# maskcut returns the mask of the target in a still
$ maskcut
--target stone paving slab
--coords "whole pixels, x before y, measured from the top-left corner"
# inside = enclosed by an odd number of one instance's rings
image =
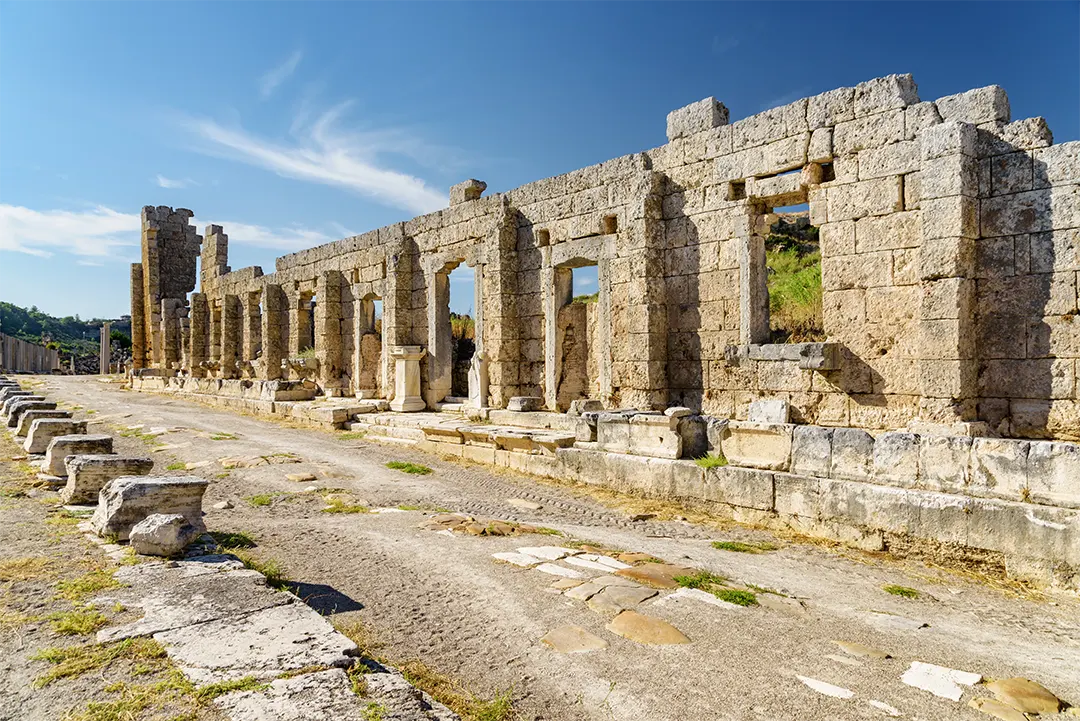
[[[152,637],[164,645],[169,656],[189,679],[198,685],[252,676],[258,679],[272,678],[288,671],[314,666],[347,667],[359,652],[356,644],[338,632],[321,616],[305,604],[293,603],[264,609],[241,617],[225,618],[157,633]]]

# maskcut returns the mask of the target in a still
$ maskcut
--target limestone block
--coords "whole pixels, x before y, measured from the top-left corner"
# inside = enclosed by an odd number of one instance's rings
[[[678,417],[678,432],[681,438],[681,458],[699,458],[709,453],[708,431],[708,421],[705,417],[698,415]]]
[[[168,557],[178,554],[200,535],[201,531],[189,523],[185,516],[178,514],[155,514],[150,515],[132,527],[129,536],[129,543],[137,554]]]
[[[27,397],[28,396],[36,396],[35,392],[22,390],[20,386],[16,385],[0,388],[0,404],[5,404],[10,399],[17,396]],[[5,409],[4,415],[6,415],[6,411]]]
[[[957,195],[977,196],[980,192],[979,165],[975,159],[964,155],[949,155],[938,158],[923,161],[919,176],[919,184],[920,202],[925,199],[940,198]]]
[[[920,439],[917,434],[905,432],[889,432],[881,435],[875,439],[873,451],[873,479],[877,482],[911,489],[917,485],[920,474],[919,457]]]
[[[991,122],[1008,123],[1011,117],[1008,97],[1004,89],[996,85],[992,85],[937,99],[934,103],[944,121],[956,120],[976,125]]]
[[[790,423],[790,403],[784,399],[757,399],[750,404],[748,420],[757,423],[763,423],[786,424]]]
[[[36,420],[32,423],[23,447],[26,452],[32,454],[41,454],[46,452],[52,439],[61,436],[85,434],[87,429],[87,421],[76,421],[68,419],[57,419],[45,418]]]
[[[916,84],[910,74],[899,75],[895,74],[857,84],[854,90],[854,114],[856,118],[867,116],[919,103]]]
[[[962,491],[970,481],[970,460],[972,437],[924,435],[920,437],[919,459],[920,475],[920,486],[931,490],[948,491]]]
[[[450,205],[456,205],[465,202],[479,199],[487,186],[485,182],[473,179],[470,179],[454,185],[450,189]]]
[[[981,202],[980,227],[983,237],[1005,236],[1053,230],[1051,214],[1051,194],[1042,189],[1005,196],[999,196],[986,199]]]
[[[858,155],[859,179],[863,180],[908,173],[920,170],[921,161],[920,146],[918,142],[909,140],[894,143],[881,147],[864,149]]]
[[[543,409],[543,399],[536,396],[515,396],[510,398],[507,407],[507,411],[520,412],[534,412]]]
[[[932,160],[936,158],[959,154],[971,157],[977,157],[977,131],[974,125],[952,121],[930,126],[918,135],[923,160]]]
[[[15,431],[15,436],[20,437],[25,437],[29,431],[30,427],[34,420],[41,419],[70,419],[72,416],[71,412],[62,410],[41,410],[30,410],[23,413],[20,418]]]
[[[733,466],[785,471],[790,467],[793,428],[792,424],[771,424],[730,421],[722,441],[722,448],[724,455]]]
[[[1040,441],[1031,443],[1028,455],[1028,471],[1030,498],[1037,503],[1061,506],[1069,508],[1080,508],[1080,445],[1075,443]]]
[[[120,540],[127,540],[133,527],[148,516],[155,514],[180,514],[201,533],[205,530],[202,519],[202,497],[209,484],[206,480],[193,477],[121,477],[113,480],[100,491],[97,509],[91,519],[91,524],[95,532],[102,536],[114,535]]]
[[[69,455],[64,462],[67,473],[67,483],[60,493],[61,499],[64,503],[77,504],[96,504],[101,489],[111,481],[117,478],[127,476],[144,476],[150,473],[155,462],[149,458],[132,457],[109,454]]]
[[[597,441],[597,431],[598,425],[597,420],[599,412],[587,412],[580,415],[575,425],[575,431],[577,440],[583,442],[593,442]]]
[[[1032,155],[1024,150],[1019,152],[995,156],[988,161],[991,177],[990,195],[1005,195],[1032,190],[1034,179],[1034,168]]]
[[[727,466],[723,467],[706,469],[704,481],[704,496],[705,500],[725,503],[736,506],[767,511],[774,510],[774,475],[771,473]]]
[[[832,440],[834,429],[807,425],[799,425],[794,427],[791,457],[791,473],[825,478],[829,476],[831,470]]]
[[[847,87],[829,91],[807,99],[807,119],[808,129],[812,131],[820,128],[832,126],[842,122],[854,119],[854,88]]]
[[[721,126],[727,125],[729,120],[729,111],[725,106],[714,98],[709,97],[670,112],[667,117],[667,137],[670,141]]]
[[[1040,188],[1080,182],[1080,141],[1072,141],[1033,151],[1033,155],[1035,163],[1034,174],[1034,188]]]
[[[1023,500],[1029,482],[1028,459],[1030,443],[1026,441],[1009,439],[975,438],[972,444],[970,460],[972,490],[977,494],[1013,500]]]
[[[16,397],[8,406],[7,427],[12,428],[17,428],[19,420],[24,413],[30,410],[54,410],[58,407],[56,403],[43,400],[30,399],[34,397]]]
[[[682,438],[678,431],[679,419],[660,414],[650,414],[642,413],[631,416],[629,427],[629,452],[632,454],[658,458],[676,459],[681,457],[682,447]]]
[[[597,415],[597,438],[598,448],[607,452],[624,453],[629,452],[630,444],[630,422],[632,414],[617,412],[605,412]]]
[[[571,416],[580,416],[585,413],[590,412],[599,412],[603,410],[603,405],[600,400],[592,399],[577,399],[570,402],[566,415]]]
[[[807,152],[807,161],[810,163],[822,163],[831,162],[833,158],[833,128],[822,127],[814,130],[811,134]]]
[[[935,104],[931,102],[921,102],[904,109],[905,121],[905,138],[909,140],[915,139],[919,133],[930,126],[942,123],[942,118]]]
[[[787,196],[800,194],[804,185],[800,174],[793,173],[789,174],[772,176],[767,178],[753,179],[747,184],[747,195],[756,198],[776,198],[775,204],[784,204]]]
[[[84,435],[70,435],[54,437],[50,442],[45,452],[45,457],[42,467],[44,472],[53,476],[62,477],[66,475],[65,458],[70,455],[93,454],[109,454],[113,453],[111,436],[100,434],[88,434]]]
[[[897,212],[903,209],[903,190],[899,175],[828,187],[826,195],[828,222],[848,220],[875,215],[885,215]]]
[[[709,416],[706,422],[706,434],[709,453],[718,453],[722,451],[722,441],[726,433],[729,421],[725,418],[717,418]]]
[[[830,476],[835,479],[863,481],[871,478],[873,469],[874,447],[874,438],[864,430],[852,428],[836,428],[833,433],[830,472]]]
[[[913,211],[907,211],[884,216],[877,216],[862,218],[854,222],[853,245],[851,252],[857,252],[861,254],[904,248],[918,248],[922,242],[922,224],[920,214]],[[829,244],[833,243],[833,233],[823,234],[829,236]],[[848,225],[830,223],[827,227]]]

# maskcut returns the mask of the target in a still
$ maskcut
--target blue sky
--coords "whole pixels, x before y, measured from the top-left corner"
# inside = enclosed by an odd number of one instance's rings
[[[199,226],[222,222],[230,235],[231,267],[259,264],[269,272],[280,254],[405,219],[444,204],[449,185],[469,177],[481,178],[495,192],[663,143],[668,111],[712,94],[727,105],[734,120],[792,100],[890,73],[913,72],[923,100],[995,83],[1009,91],[1013,117],[1046,116],[1058,142],[1080,138],[1080,3],[696,3],[504,4],[0,2],[0,299],[60,315],[115,316],[128,312],[128,263],[138,259],[138,213],[146,204],[194,209]],[[472,293],[458,292],[454,310],[469,310]]]

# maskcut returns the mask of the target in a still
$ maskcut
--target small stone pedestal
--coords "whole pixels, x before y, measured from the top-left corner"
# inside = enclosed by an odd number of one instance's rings
[[[424,410],[427,406],[420,393],[420,372],[419,361],[426,355],[426,350],[420,346],[392,346],[389,351],[389,357],[395,361],[395,394],[393,399],[390,403],[391,410],[399,412],[412,412]]]

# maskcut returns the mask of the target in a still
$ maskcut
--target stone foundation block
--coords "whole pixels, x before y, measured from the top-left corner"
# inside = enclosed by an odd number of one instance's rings
[[[938,491],[953,490],[963,490],[969,482],[970,453],[972,442],[971,437],[925,435],[920,438],[919,460],[920,470],[920,487]]]
[[[732,465],[767,470],[787,471],[790,466],[794,424],[768,424],[732,421],[728,424],[726,434],[722,441],[722,449],[725,456]]]
[[[68,456],[65,462],[67,474],[67,483],[60,493],[63,503],[86,504],[96,503],[101,489],[114,479],[126,476],[144,476],[150,473],[154,464],[153,459],[106,454],[104,455],[78,455]]]
[[[15,385],[0,388],[0,404],[4,404],[8,400],[13,397],[20,396],[29,396],[36,395],[31,391],[23,391],[20,386]]]
[[[152,514],[133,526],[129,535],[130,544],[137,554],[169,557],[180,553],[202,533],[181,514]]]
[[[45,457],[42,468],[45,473],[55,476],[61,477],[66,475],[65,458],[70,455],[95,454],[113,454],[113,440],[111,436],[100,434],[87,434],[85,435],[67,435],[53,438],[45,452]]]
[[[41,454],[46,452],[52,440],[58,436],[86,435],[87,425],[86,421],[76,421],[68,419],[46,419],[36,419],[31,425],[25,441],[23,447],[26,452],[32,454]]]
[[[693,459],[703,457],[709,453],[709,447],[707,427],[707,419],[699,415],[691,415],[678,418],[678,430],[682,443],[682,449],[680,457]]]
[[[788,401],[783,399],[758,399],[751,402],[748,418],[750,422],[765,423],[773,423],[786,424],[790,422],[790,405]]]
[[[597,443],[600,450],[617,453],[628,453],[630,448],[630,423],[631,415],[617,412],[605,412],[597,415]]]
[[[0,414],[5,418],[9,416],[12,405],[19,400],[32,400],[45,401],[44,396],[37,395],[28,391],[17,391],[12,393],[3,401],[3,405],[0,408]]]
[[[28,434],[30,427],[34,420],[41,419],[70,419],[72,416],[71,412],[62,410],[45,410],[32,410],[24,412],[20,418],[15,431],[16,437],[24,437]]]
[[[917,434],[905,432],[889,432],[878,437],[874,443],[873,456],[873,477],[876,482],[907,488],[911,488],[917,485],[920,474],[919,452],[920,438]]]
[[[1028,458],[1030,443],[1026,441],[1007,439],[975,438],[972,443],[970,459],[970,479],[972,492],[982,495],[1016,501],[1025,500],[1029,482]]]
[[[507,407],[507,411],[520,412],[530,412],[539,411],[543,406],[543,399],[539,397],[529,396],[515,396],[510,398]]]
[[[676,459],[682,456],[682,437],[678,430],[679,419],[661,414],[643,414],[632,416],[629,426],[629,452],[633,454],[659,458]]]
[[[830,470],[830,477],[839,479],[860,481],[869,480],[872,475],[874,452],[874,438],[864,430],[852,428],[836,428],[832,440],[832,450]]]
[[[795,473],[818,477],[828,477],[831,470],[832,448],[832,440],[834,429],[815,426],[806,426],[800,425],[794,427],[791,456],[791,472]]]
[[[766,511],[772,511],[775,507],[774,474],[767,472],[729,467],[710,468],[705,471],[704,488],[704,500],[724,503],[736,506]]]
[[[31,410],[55,410],[58,405],[54,402],[39,400],[18,399],[10,405],[7,420],[7,427],[12,428],[17,428],[19,420],[24,413]]]
[[[1030,499],[1038,503],[1062,506],[1070,508],[1080,508],[1080,445],[1072,443],[1062,443],[1045,441],[1031,442],[1028,457],[1028,473]]]
[[[209,484],[207,480],[191,477],[147,477],[121,477],[112,481],[100,491],[98,506],[91,520],[92,528],[101,536],[114,535],[120,540],[127,540],[133,527],[152,514],[179,514],[201,533],[205,530],[202,518],[202,497]]]
[[[593,442],[597,441],[597,419],[599,413],[589,412],[580,415],[575,425],[576,440],[583,442]]]

